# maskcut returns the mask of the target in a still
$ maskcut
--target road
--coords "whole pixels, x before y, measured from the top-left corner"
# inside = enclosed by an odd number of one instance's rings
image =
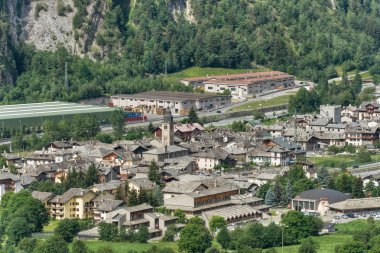
[[[241,117],[231,118],[223,120],[217,122],[213,122],[205,124],[205,127],[210,126],[220,127],[230,125],[235,121],[246,121],[253,120],[253,116],[245,116]],[[276,115],[280,115],[279,116],[283,115],[287,113],[287,110],[278,110],[280,111],[275,111]],[[273,115],[273,112],[269,112],[265,113],[266,116],[269,117]]]
[[[335,81],[337,82],[342,80],[342,77],[338,77],[336,78],[330,79],[329,78],[328,83],[331,83]],[[369,71],[361,71],[363,72],[359,72],[359,74],[364,74],[368,72]],[[355,76],[355,74],[351,75],[349,75],[348,77],[350,80],[350,78]]]

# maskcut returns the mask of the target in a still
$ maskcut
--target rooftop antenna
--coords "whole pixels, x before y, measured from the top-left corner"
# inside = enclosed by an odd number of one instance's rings
[[[69,63],[65,62],[65,82],[66,90],[69,91],[69,87],[68,74],[68,64]]]

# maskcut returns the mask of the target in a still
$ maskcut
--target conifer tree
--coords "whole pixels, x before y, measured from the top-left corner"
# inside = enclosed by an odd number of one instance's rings
[[[285,205],[289,204],[292,200],[293,196],[293,190],[292,186],[290,182],[290,180],[288,180],[287,183],[285,190],[285,195],[283,204]]]
[[[273,193],[272,187],[270,187],[267,192],[265,196],[265,204],[268,205],[276,205],[274,191]]]
[[[195,107],[192,107],[189,112],[188,119],[190,123],[199,123],[199,118],[195,109],[193,108]]]
[[[160,186],[161,186],[162,182],[161,181],[161,177],[157,163],[153,160],[150,165],[149,167],[148,178],[151,181],[155,183]]]
[[[354,182],[352,189],[352,196],[355,198],[361,198],[365,197],[363,187],[363,182],[361,178],[362,177],[359,177],[355,179]]]

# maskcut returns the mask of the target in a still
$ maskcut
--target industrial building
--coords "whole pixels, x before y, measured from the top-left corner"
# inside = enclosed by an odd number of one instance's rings
[[[150,91],[137,94],[125,94],[115,95],[111,97],[111,106],[123,108],[125,110],[129,110],[162,115],[167,107],[170,109],[172,115],[187,115],[192,107],[197,110],[207,110],[214,109],[231,104],[231,96],[220,95],[216,94],[205,94],[181,92],[157,91]]]
[[[254,94],[266,92],[277,89],[289,88],[295,86],[295,77],[286,73],[277,71],[271,71],[267,72],[254,72],[239,74],[223,75],[194,78],[182,79],[181,82],[186,85],[190,85],[196,88],[202,87],[207,92],[222,93],[227,90],[228,90],[233,97],[242,98],[254,95]]]
[[[102,106],[85,105],[65,102],[46,102],[44,103],[39,103],[21,104],[0,106],[0,125],[1,129],[16,129],[26,127],[42,126],[43,122],[47,120],[53,120],[70,119],[76,115],[92,115],[98,118],[102,122],[106,122],[115,108],[102,107]]]

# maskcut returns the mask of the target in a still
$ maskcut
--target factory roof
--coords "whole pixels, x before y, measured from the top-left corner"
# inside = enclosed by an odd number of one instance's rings
[[[0,106],[0,120],[13,119],[44,117],[53,116],[80,114],[85,114],[98,113],[111,112],[115,110],[114,108],[103,107],[101,106],[85,105],[73,103],[61,102],[46,102],[42,103],[19,104],[15,105],[6,105]]]
[[[266,76],[254,78],[246,79],[235,79],[237,80],[231,79],[218,79],[214,80],[214,79],[206,81],[206,82],[203,83],[210,84],[217,84],[236,85],[249,85],[264,81],[269,81],[278,80],[286,78],[293,78],[293,76],[285,74],[284,75]]]
[[[247,79],[251,79],[265,77],[272,76],[287,75],[286,73],[278,71],[268,71],[264,72],[262,71],[260,72],[253,72],[236,74],[216,75],[210,75],[206,77],[205,77],[184,78],[180,80],[189,81],[197,81],[216,80],[228,80]]]
[[[193,101],[207,99],[215,97],[231,97],[217,94],[206,94],[196,93],[184,92],[162,91],[146,91],[148,92],[144,92],[136,94],[119,94],[112,97],[117,97],[133,99],[148,99],[155,100],[176,101]]]

